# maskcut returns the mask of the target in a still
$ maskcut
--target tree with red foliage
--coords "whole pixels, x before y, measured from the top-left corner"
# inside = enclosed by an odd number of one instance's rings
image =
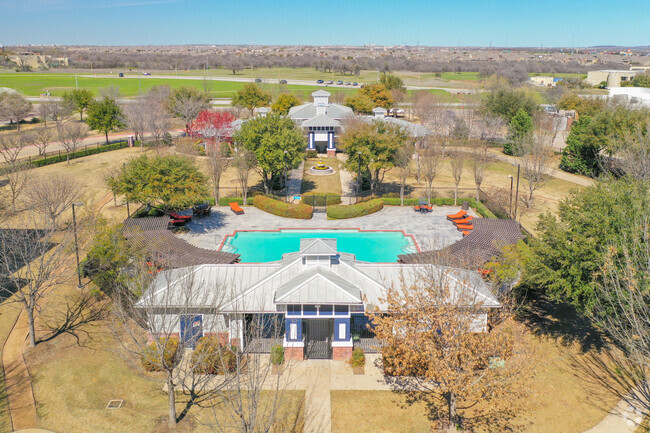
[[[233,131],[233,122],[235,118],[230,112],[206,110],[202,110],[195,120],[190,123],[188,130],[189,135],[193,137],[198,137],[206,140],[206,148],[209,143],[214,145],[230,139]]]

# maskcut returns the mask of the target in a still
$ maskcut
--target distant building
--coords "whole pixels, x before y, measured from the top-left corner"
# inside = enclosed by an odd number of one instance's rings
[[[615,87],[613,88],[609,88],[609,97],[613,99],[622,99],[626,102],[635,106],[643,106],[650,107],[650,88],[636,87]]]
[[[329,102],[330,93],[323,90],[319,90],[312,93],[313,102],[300,105],[291,108],[288,115],[296,123],[306,132],[308,139],[308,149],[312,150],[316,150],[320,153],[326,153],[330,156],[334,156],[336,152],[336,139],[341,131],[341,122],[344,118],[353,116],[352,108],[346,106]]]
[[[589,71],[585,81],[591,85],[596,86],[603,82],[607,82],[607,87],[620,87],[622,82],[630,82],[637,74],[642,73],[642,71],[636,70],[598,70],[596,71]]]
[[[556,80],[551,76],[532,76],[531,78],[530,76],[530,81],[533,85],[544,86],[555,86],[556,84]]]

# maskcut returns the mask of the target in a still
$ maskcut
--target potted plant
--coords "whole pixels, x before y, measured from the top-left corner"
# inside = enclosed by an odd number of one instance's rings
[[[365,360],[365,354],[361,348],[357,347],[352,351],[352,356],[348,362],[352,368],[355,375],[360,375],[364,374]]]
[[[271,347],[270,357],[270,361],[272,365],[272,374],[279,374],[281,371],[282,365],[284,361],[284,347],[281,345],[275,345]]]

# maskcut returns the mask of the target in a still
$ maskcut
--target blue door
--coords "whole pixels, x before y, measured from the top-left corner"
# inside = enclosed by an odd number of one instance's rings
[[[198,339],[203,336],[202,325],[202,315],[180,315],[180,336],[184,346],[194,348]]]

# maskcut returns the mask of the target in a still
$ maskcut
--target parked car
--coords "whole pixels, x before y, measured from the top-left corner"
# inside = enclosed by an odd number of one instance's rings
[[[120,77],[124,77],[124,74],[123,73],[119,73],[118,76]]]
[[[345,85],[348,86],[352,84],[350,82],[346,82]]]
[[[342,85],[345,83],[341,80],[339,80],[335,83],[338,85]]]
[[[355,82],[351,85],[356,86],[358,86],[358,84],[359,83]]]
[[[262,79],[260,78],[256,78],[255,81],[255,83],[261,83],[262,81]]]
[[[317,79],[317,84],[324,84],[324,80],[320,79],[318,81]]]
[[[326,83],[329,84],[333,84],[333,80],[330,80]]]
[[[143,72],[142,75],[145,76],[149,76],[152,74],[148,72]]]
[[[283,79],[284,80],[280,80],[279,83],[280,84],[287,84],[287,80]]]
[[[404,116],[405,113],[403,109],[399,109],[395,110],[396,109],[390,109],[389,111],[389,115],[395,115],[398,117]]]

